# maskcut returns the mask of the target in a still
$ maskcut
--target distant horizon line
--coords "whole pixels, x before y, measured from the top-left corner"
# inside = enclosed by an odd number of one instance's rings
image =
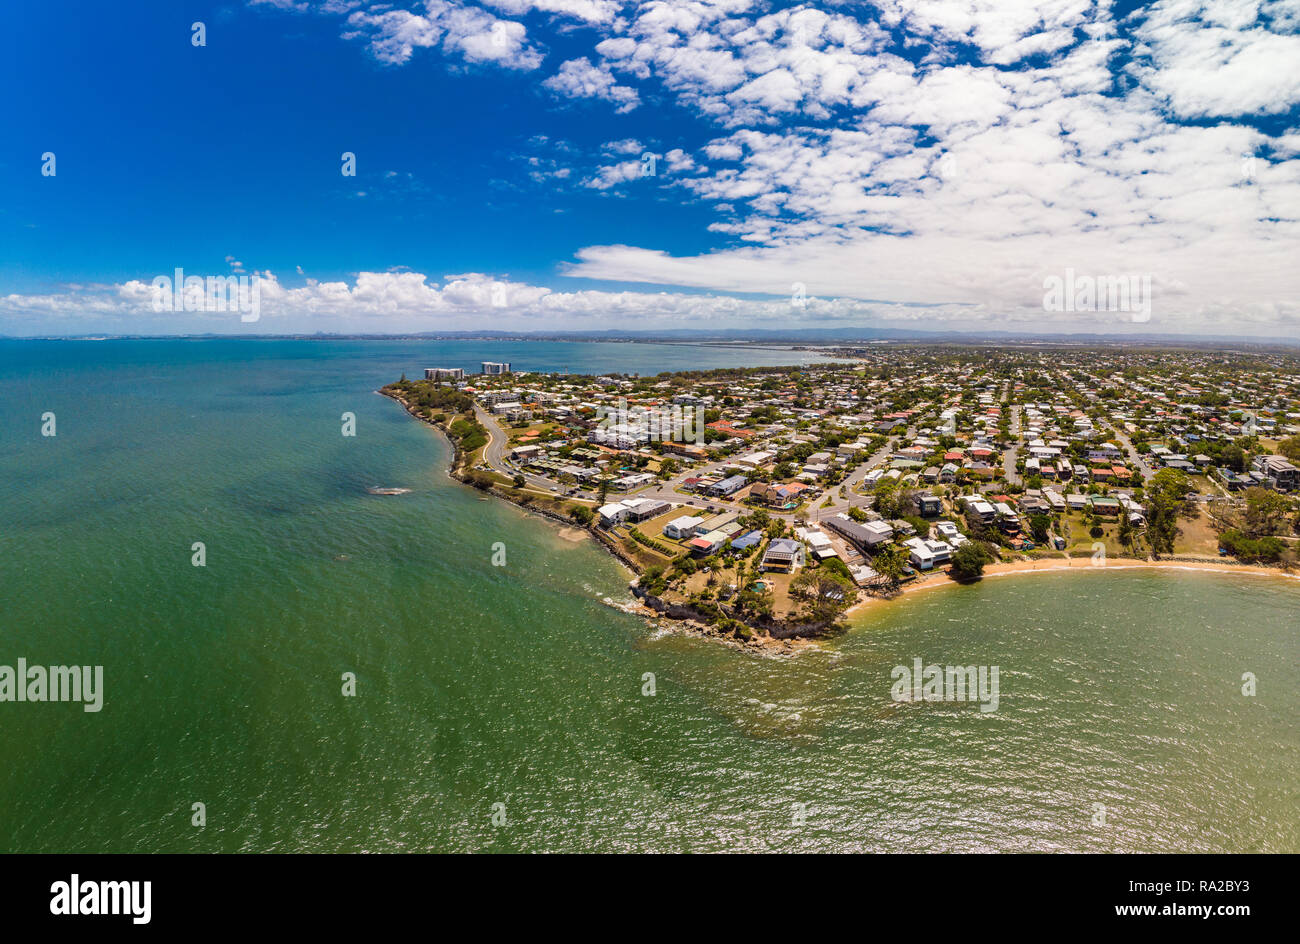
[[[1010,341],[1021,343],[1096,343],[1140,346],[1167,343],[1203,346],[1224,345],[1257,348],[1300,348],[1300,338],[1262,336],[1150,333],[1127,335],[1095,333],[1048,333],[1005,331],[913,331],[905,329],[856,329],[839,335],[834,329],[758,330],[728,330],[709,332],[692,329],[673,329],[665,331],[587,330],[526,330],[482,329],[468,330],[402,332],[179,333],[173,334],[133,333],[108,334],[96,333],[22,335],[0,334],[0,340],[15,341],[202,340],[486,340],[619,341],[637,343],[703,343],[792,344],[824,347],[874,343],[994,343]]]

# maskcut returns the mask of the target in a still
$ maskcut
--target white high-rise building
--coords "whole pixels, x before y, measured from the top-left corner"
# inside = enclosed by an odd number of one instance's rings
[[[506,374],[511,372],[511,366],[509,362],[494,362],[486,361],[482,363],[481,374],[492,375],[497,375]]]
[[[461,368],[426,368],[424,372],[426,380],[431,380],[440,382],[446,380],[455,381],[464,379],[464,370]]]

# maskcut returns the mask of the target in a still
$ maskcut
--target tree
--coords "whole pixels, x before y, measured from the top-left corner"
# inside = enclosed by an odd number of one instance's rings
[[[1146,494],[1149,506],[1148,531],[1152,551],[1156,553],[1172,553],[1174,542],[1180,533],[1178,518],[1181,512],[1185,515],[1187,498],[1190,488],[1186,475],[1176,469],[1162,469],[1154,475]]]
[[[1040,544],[1045,544],[1048,539],[1048,532],[1052,521],[1048,515],[1041,513],[1035,513],[1029,517],[1029,521],[1031,533],[1035,541]]]
[[[953,553],[949,573],[952,578],[960,582],[968,582],[977,580],[982,576],[985,565],[993,558],[985,546],[978,542],[972,541],[964,544]]]
[[[1245,562],[1280,562],[1289,549],[1277,538],[1272,536],[1253,538],[1235,529],[1229,529],[1220,535],[1220,545],[1230,554]]]
[[[513,483],[516,488],[521,488],[525,487],[526,483],[525,477],[521,474],[516,473],[513,478]]]
[[[1282,494],[1263,488],[1253,487],[1246,490],[1245,495],[1246,504],[1245,517],[1248,532],[1253,536],[1271,535],[1278,534],[1291,511],[1291,502]]]
[[[907,556],[903,549],[894,544],[889,544],[880,549],[872,559],[871,566],[880,576],[889,590],[896,589],[901,582],[907,563]]]
[[[642,575],[639,584],[647,593],[656,596],[660,595],[667,587],[667,581],[664,576],[664,568],[660,565],[655,565],[648,568]]]
[[[735,607],[737,611],[758,616],[769,616],[773,613],[774,599],[773,595],[769,589],[757,590],[748,585],[740,589],[735,598]]]
[[[882,479],[877,485],[874,492],[875,498],[874,508],[883,518],[892,519],[899,517],[901,501],[900,491],[896,482],[892,480]]]
[[[1122,546],[1128,547],[1132,545],[1134,538],[1134,529],[1127,510],[1121,510],[1117,537]]]
[[[851,579],[851,574],[846,564],[838,557],[830,557],[821,562],[821,566],[841,575],[841,576]]]
[[[1296,435],[1280,441],[1278,448],[1279,453],[1294,463],[1300,463],[1300,435]]]
[[[1245,471],[1246,463],[1246,454],[1240,445],[1231,444],[1222,448],[1219,454],[1219,465],[1237,472]]]
[[[824,567],[804,569],[790,584],[790,596],[804,602],[804,615],[809,621],[822,622],[833,620],[851,603],[856,593],[856,587],[851,579]]]

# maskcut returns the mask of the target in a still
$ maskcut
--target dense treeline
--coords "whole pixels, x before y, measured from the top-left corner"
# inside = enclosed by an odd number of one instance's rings
[[[469,395],[450,387],[430,381],[409,381],[404,378],[386,387],[385,391],[400,393],[415,411],[426,419],[444,425],[449,435],[465,456],[489,442],[488,432],[476,418],[473,409],[473,400]],[[448,422],[448,414],[465,414]]]
[[[456,413],[473,413],[473,401],[470,396],[449,386],[441,385],[432,381],[411,381],[403,379],[385,389],[399,391],[408,402],[429,418],[437,412]]]
[[[1231,555],[1246,563],[1273,563],[1285,560],[1294,562],[1294,554],[1278,537],[1268,536],[1257,538],[1251,537],[1238,530],[1230,529],[1220,534],[1220,544]]]

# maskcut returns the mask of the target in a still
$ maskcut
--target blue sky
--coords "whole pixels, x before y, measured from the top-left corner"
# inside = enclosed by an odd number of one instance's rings
[[[882,326],[939,329],[1139,331],[1294,336],[1300,319],[1300,4],[1263,0],[1125,5],[1078,1],[889,0],[808,5],[735,0],[424,0],[416,3],[308,2],[83,4],[51,1],[3,13],[14,47],[3,61],[8,130],[0,146],[0,332],[13,334],[548,329]],[[150,303],[150,281],[179,267],[197,275],[256,274],[265,280],[256,324],[211,311],[157,313]],[[1054,312],[1044,306],[1045,279],[1064,276],[1146,279],[1153,287],[1146,311]],[[343,151],[356,154],[356,177],[340,174]],[[204,23],[206,46],[192,45],[193,22]],[[55,154],[56,174],[41,175],[45,153]]]

